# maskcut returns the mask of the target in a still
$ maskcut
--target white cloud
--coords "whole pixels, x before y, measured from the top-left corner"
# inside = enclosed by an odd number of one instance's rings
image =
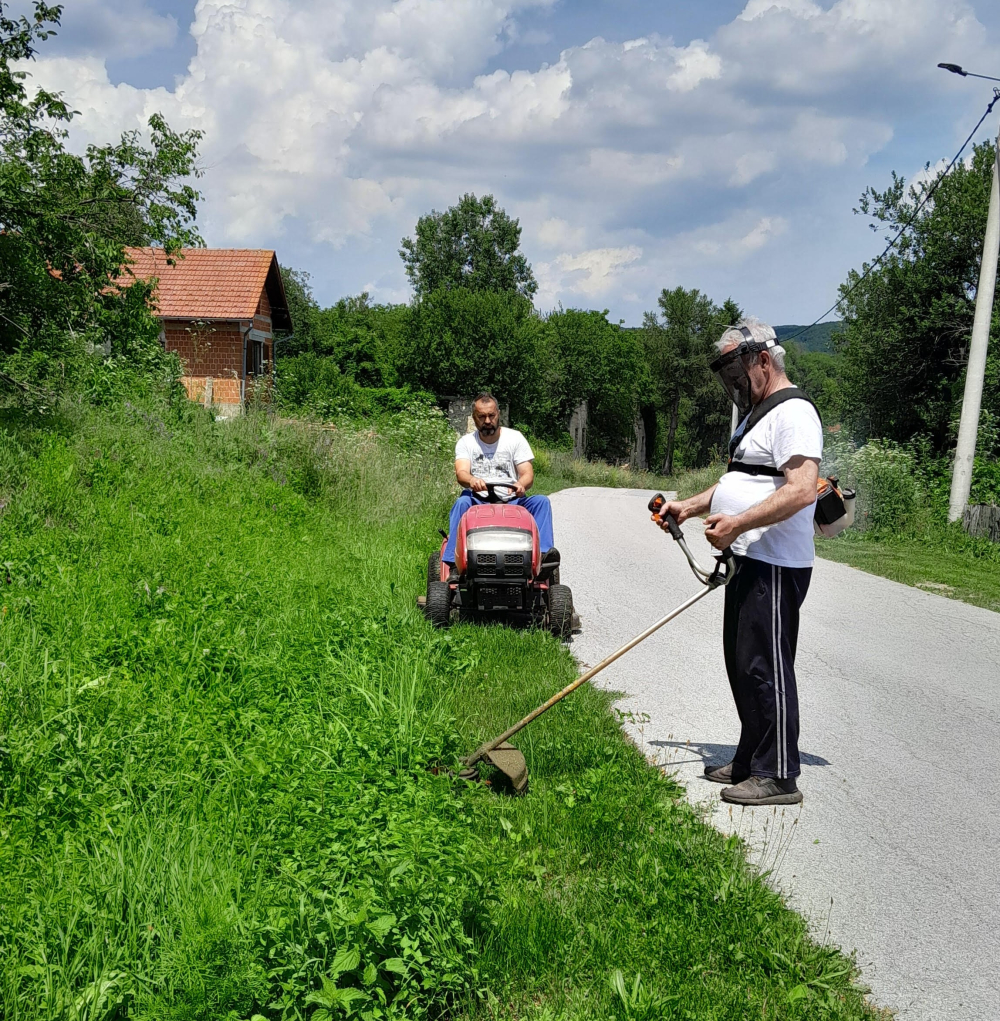
[[[703,80],[720,78],[723,63],[719,55],[709,52],[707,43],[701,40],[696,40],[687,47],[671,50],[676,64],[676,69],[670,76],[668,81],[671,87],[686,93],[697,87]]]
[[[379,301],[406,289],[397,247],[421,213],[453,203],[464,191],[492,192],[524,226],[524,242],[540,280],[540,304],[617,296],[631,308],[636,294],[649,306],[664,285],[717,286],[724,297],[730,279],[752,281],[762,258],[791,260],[753,285],[776,300],[783,286],[798,294],[811,260],[781,255],[791,240],[830,234],[830,216],[847,214],[844,181],[857,196],[867,162],[892,140],[899,120],[944,90],[933,69],[940,56],[988,66],[998,55],[965,0],[750,0],[737,19],[686,45],[652,34],[624,42],[597,37],[538,68],[498,68],[505,44],[518,37],[518,15],[529,7],[553,4],[545,0],[199,0],[192,31],[198,50],[173,92],[110,84],[103,64],[118,42],[82,55],[44,55],[29,69],[45,86],[63,89],[81,117],[73,129],[74,145],[107,140],[161,110],[174,127],[205,130],[203,230],[210,244],[274,245],[285,262],[307,252],[317,291],[325,300],[369,286]],[[136,47],[166,30],[141,4],[121,6],[125,0],[86,0],[98,13],[135,26]]]
[[[580,293],[592,295],[605,291],[613,277],[619,275],[624,268],[640,259],[642,255],[642,248],[632,245],[627,247],[593,249],[574,255],[560,255],[556,261],[559,268],[569,276],[571,289]]]
[[[745,186],[761,175],[774,169],[777,164],[777,156],[775,152],[765,149],[759,149],[742,153],[735,159],[734,168],[730,181],[733,186]]]
[[[607,295],[618,282],[626,270],[642,258],[643,252],[642,247],[630,246],[599,248],[581,251],[575,254],[561,253],[553,261],[539,263],[534,267],[540,288],[536,297],[542,308],[554,307],[562,298],[583,298],[588,301]],[[580,304],[571,299],[567,304]]]
[[[565,220],[553,217],[542,221],[536,232],[536,238],[541,245],[548,248],[577,248],[583,245],[585,230],[581,227],[573,227]]]
[[[727,221],[699,228],[688,235],[684,241],[700,254],[730,263],[737,263],[748,255],[762,248],[774,238],[788,231],[788,222],[783,217],[762,216],[748,226],[747,217],[741,214]]]
[[[811,0],[750,0],[739,16],[740,20],[749,21],[753,19],[785,12],[806,18],[816,17],[823,13],[823,9]]]

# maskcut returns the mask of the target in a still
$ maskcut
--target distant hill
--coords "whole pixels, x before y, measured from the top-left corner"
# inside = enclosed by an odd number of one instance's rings
[[[842,327],[841,321],[829,321],[818,324],[807,329],[799,336],[794,341],[807,351],[834,353],[831,336]],[[779,342],[805,329],[799,325],[783,325],[774,327]]]

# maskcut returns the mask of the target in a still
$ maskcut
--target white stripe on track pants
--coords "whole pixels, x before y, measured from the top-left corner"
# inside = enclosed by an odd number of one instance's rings
[[[794,663],[798,632],[800,608],[809,587],[812,569],[782,567],[745,557],[736,557],[736,575],[726,588],[723,636],[726,668],[741,724],[741,734],[734,761],[734,774],[740,778],[749,775],[792,779],[801,773],[798,748],[799,712]]]

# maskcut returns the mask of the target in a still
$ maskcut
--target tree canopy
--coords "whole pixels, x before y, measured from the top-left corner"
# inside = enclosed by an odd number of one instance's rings
[[[972,325],[994,157],[993,143],[976,146],[969,164],[959,162],[939,184],[933,198],[914,218],[914,209],[934,180],[907,188],[905,179],[893,173],[892,183],[882,192],[870,187],[862,197],[857,212],[871,217],[873,228],[891,233],[905,228],[895,251],[865,278],[853,270],[841,288],[844,332],[834,338],[844,357],[843,403],[860,435],[906,442],[922,436],[935,452],[945,451],[953,440]],[[995,303],[989,362],[983,406],[987,414],[1000,415],[1000,360],[997,353],[998,318]]]
[[[713,345],[727,325],[735,323],[743,315],[737,305],[729,298],[720,308],[697,289],[688,290],[678,287],[672,290],[663,289],[658,299],[658,311],[648,312],[644,319],[644,342],[653,384],[667,427],[662,469],[665,474],[671,474],[675,466],[675,452],[678,430],[685,426],[691,448],[688,464],[706,463],[713,447],[719,449],[727,438],[730,421],[730,405],[708,368],[715,352]]]
[[[464,194],[458,204],[442,212],[433,211],[417,220],[415,239],[403,238],[400,253],[409,279],[418,298],[439,290],[465,289],[477,291],[515,292],[528,299],[536,292],[537,284],[527,259],[519,250],[521,230],[518,220],[508,216],[491,194],[478,198],[473,194]]]
[[[26,71],[11,69],[14,62],[30,60],[59,20],[61,8],[36,1],[32,17],[9,18],[0,4],[0,353],[17,356],[37,371],[46,352],[60,352],[61,364],[90,344],[124,351],[154,330],[145,300],[149,285],[137,284],[135,290],[108,286],[123,270],[126,246],[160,244],[169,251],[202,243],[194,223],[199,194],[187,180],[198,175],[196,163],[199,132],[174,133],[159,114],[150,117],[148,146],[137,131],[125,133],[117,143],[88,147],[83,157],[66,151],[66,125],[75,115],[61,95],[39,89],[29,96]]]

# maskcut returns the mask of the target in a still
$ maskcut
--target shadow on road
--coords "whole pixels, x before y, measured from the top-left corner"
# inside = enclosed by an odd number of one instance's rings
[[[678,756],[668,754],[666,764],[673,766],[697,762],[701,762],[704,768],[712,768],[724,765],[732,760],[737,746],[728,744],[704,743],[689,741],[684,742],[672,740],[651,740],[646,742],[650,746],[665,750],[675,750],[686,754]],[[800,761],[802,765],[817,766],[829,766],[830,762],[823,757],[800,751]]]

